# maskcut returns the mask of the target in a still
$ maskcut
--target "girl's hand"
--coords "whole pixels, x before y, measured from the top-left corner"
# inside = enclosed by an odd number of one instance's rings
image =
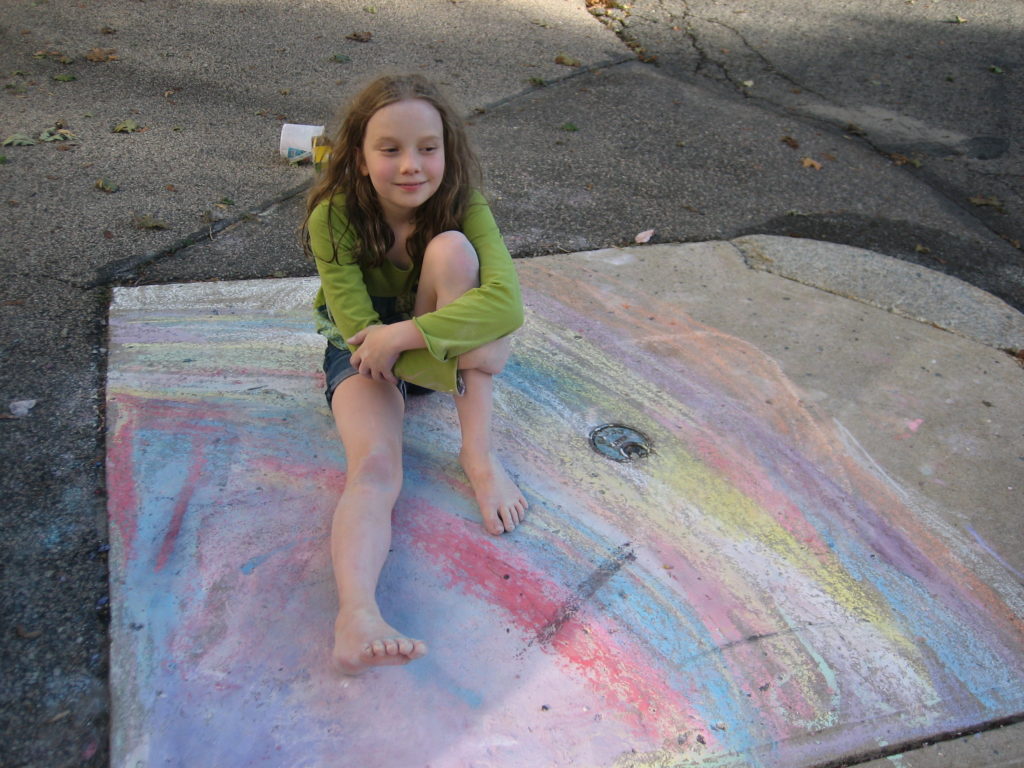
[[[397,343],[391,326],[383,325],[372,325],[365,328],[346,341],[359,347],[351,356],[351,365],[362,375],[368,376],[374,379],[397,383],[397,379],[392,370],[402,349]]]

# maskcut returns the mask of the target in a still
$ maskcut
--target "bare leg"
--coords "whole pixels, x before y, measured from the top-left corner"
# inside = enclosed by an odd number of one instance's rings
[[[493,402],[493,376],[479,369],[461,370],[465,385],[465,394],[455,397],[462,435],[460,461],[473,488],[485,529],[494,535],[513,531],[524,519],[528,504],[519,489],[509,476],[496,455],[491,441],[491,417]]]
[[[376,601],[377,583],[391,543],[391,514],[402,484],[402,421],[404,406],[401,395],[393,385],[354,375],[342,382],[335,393],[331,407],[345,448],[348,471],[345,488],[334,513],[331,536],[331,551],[339,602],[333,657],[340,670],[347,674],[358,674],[371,666],[403,664],[426,654],[424,642],[405,637],[384,621]]]
[[[493,408],[493,376],[501,371],[509,355],[509,340],[505,338],[492,342],[461,356],[459,366],[466,388],[465,395],[455,397],[462,435],[461,463],[473,488],[485,530],[495,535],[511,531],[523,521],[528,504],[496,456],[491,439],[491,416]],[[471,244],[461,233],[443,233],[430,242],[425,255],[416,303],[415,314],[422,314],[444,306],[479,284],[479,262]]]

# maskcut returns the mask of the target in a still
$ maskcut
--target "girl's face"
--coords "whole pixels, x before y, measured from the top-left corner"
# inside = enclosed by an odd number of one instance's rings
[[[407,222],[415,210],[436,192],[442,182],[445,166],[442,119],[435,107],[425,101],[417,99],[406,99],[381,108],[369,118],[359,158],[359,171],[368,177],[377,194],[386,218],[392,224]]]

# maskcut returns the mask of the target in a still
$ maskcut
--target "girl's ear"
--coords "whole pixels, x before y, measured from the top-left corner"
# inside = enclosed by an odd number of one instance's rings
[[[355,151],[356,155],[357,169],[360,174],[367,177],[369,174],[364,158],[362,150],[358,148]]]

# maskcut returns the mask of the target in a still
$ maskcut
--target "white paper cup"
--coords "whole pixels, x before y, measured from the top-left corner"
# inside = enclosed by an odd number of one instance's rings
[[[291,160],[304,154],[311,155],[312,151],[312,141],[315,136],[323,135],[324,126],[320,126],[296,124],[283,124],[280,141],[280,153],[282,157]]]

